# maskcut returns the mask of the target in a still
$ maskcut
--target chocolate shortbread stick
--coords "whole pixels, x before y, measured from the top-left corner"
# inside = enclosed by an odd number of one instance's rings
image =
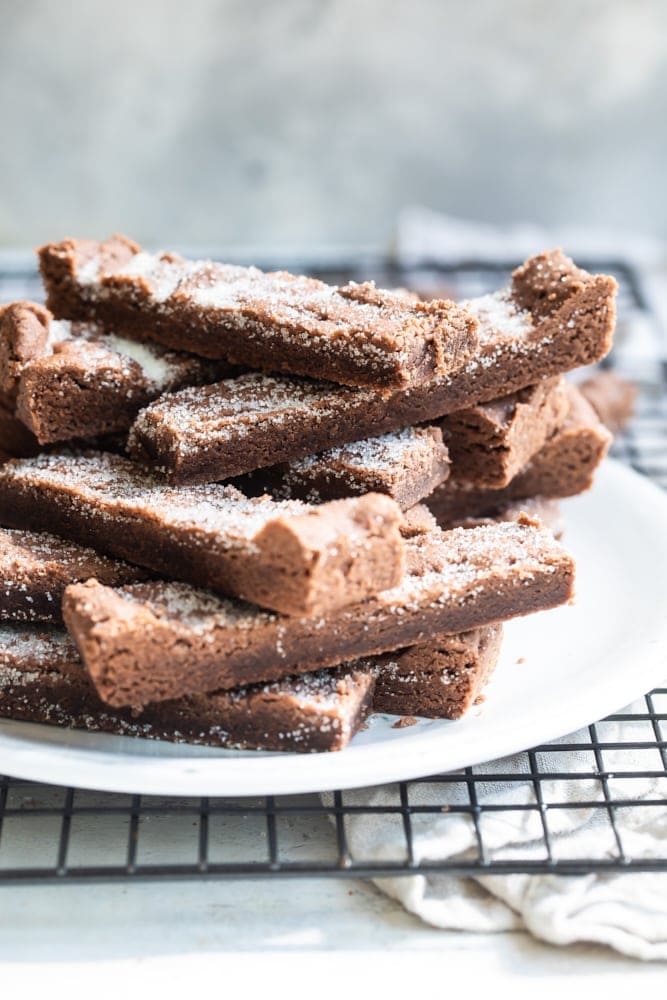
[[[240,478],[236,484],[243,492],[255,495],[267,492],[280,499],[300,499],[313,503],[376,492],[391,496],[403,510],[408,509],[430,494],[449,475],[449,460],[440,429],[435,427],[405,429],[325,451],[319,454],[259,470]]]
[[[313,617],[288,617],[264,611],[181,584],[158,582],[113,589],[92,581],[67,588],[63,602],[63,617],[102,699],[112,705],[136,705],[274,679],[424,642],[442,633],[458,633],[561,604],[571,597],[575,564],[547,532],[525,521],[443,533],[427,524],[406,540],[409,567],[401,584],[359,604]]]
[[[457,635],[436,637],[430,642],[378,658],[377,678],[373,698],[373,711],[408,716],[420,716],[435,718],[457,719],[466,713],[480,696],[497,662],[502,639],[502,625],[498,624]]]
[[[502,489],[480,489],[473,483],[458,479],[455,472],[424,501],[443,528],[449,527],[452,521],[494,513],[510,502],[535,497],[558,499],[579,494],[592,486],[594,473],[605,456],[611,442],[611,435],[598,419],[591,406],[574,386],[568,386],[569,408],[568,415],[563,425],[510,483]]]
[[[117,585],[146,579],[147,573],[135,566],[100,555],[93,550],[67,541],[45,532],[34,532],[0,528],[0,620],[62,622],[61,602],[64,589],[70,584],[94,577],[107,585]]]
[[[389,497],[373,494],[314,507],[297,501],[278,502],[266,497],[250,499],[231,486],[210,485],[177,489],[168,487],[155,475],[118,456],[97,452],[79,454],[55,453],[7,462],[0,470],[0,524],[36,531],[46,526],[60,536],[166,575],[209,587],[290,614],[312,614],[359,600],[396,585],[402,574],[404,558],[400,509]]]
[[[444,440],[448,448],[454,475],[480,487],[496,489],[507,485],[563,423],[570,407],[564,380],[554,377],[501,398],[453,413],[443,419],[440,424]]]
[[[320,377],[345,384],[372,386],[379,389],[412,385],[460,369],[478,348],[477,322],[466,309],[446,300],[421,302],[406,294],[377,289],[372,282],[334,287],[312,278],[203,261],[189,261],[171,253],[147,254],[126,237],[118,236],[107,241],[67,240],[40,248],[39,257],[49,305],[57,315],[77,319],[95,319],[128,336],[257,369]]]
[[[5,405],[0,400],[0,451],[7,457],[32,457],[36,455],[42,450],[39,443],[34,435],[23,422],[16,417],[13,411],[13,404]],[[95,436],[68,442],[68,447],[91,448],[118,453],[125,453],[126,434],[118,433]]]
[[[579,269],[559,251],[533,257],[514,273],[510,289],[466,303],[467,308],[479,318],[481,343],[477,354],[458,373],[434,378],[421,386],[386,394],[287,377],[251,374],[201,388],[187,389],[164,397],[141,412],[133,425],[128,446],[133,457],[158,467],[173,483],[217,481],[422,422],[429,421],[516,392],[539,381],[600,359],[610,349],[615,321],[615,280],[605,275],[591,275]]]
[[[91,731],[221,747],[308,752],[342,750],[358,730],[369,709],[375,680],[375,665],[369,662],[352,663],[331,671],[306,674],[265,685],[189,697],[146,707],[141,712],[128,708],[111,710],[99,698],[65,630],[21,629],[0,625],[0,717]]]
[[[96,324],[55,320],[48,310],[34,303],[15,302],[0,308],[0,390],[5,398],[14,400],[17,415],[41,444],[127,430],[139,410],[165,392],[188,386],[211,382],[235,372],[231,365],[213,362],[152,344],[144,345],[104,330]]]

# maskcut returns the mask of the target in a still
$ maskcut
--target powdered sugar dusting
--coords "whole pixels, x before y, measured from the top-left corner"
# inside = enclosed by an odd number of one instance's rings
[[[479,331],[481,343],[495,342],[500,337],[504,338],[524,338],[534,330],[534,321],[530,312],[519,308],[508,290],[504,289],[487,295],[464,301],[460,305],[469,310],[478,320],[480,325]]]
[[[71,637],[62,629],[56,627],[50,628],[45,626],[29,629],[22,625],[14,625],[4,623],[0,625],[0,667],[23,671],[49,668],[58,669],[67,665],[79,663],[78,653]]]
[[[197,696],[185,702],[174,701],[166,709],[158,704],[138,712],[125,709],[116,711],[102,704],[82,671],[60,671],[58,663],[6,665],[0,658],[0,688],[5,716],[88,730],[110,732],[130,736],[226,747],[279,749],[303,751],[340,748],[354,735],[362,706],[374,682],[374,668],[368,661],[359,661],[333,671],[320,671],[268,684]]]
[[[170,468],[213,447],[223,447],[226,442],[255,436],[259,430],[294,431],[297,427],[314,428],[320,423],[341,414],[358,400],[355,390],[286,377],[251,373],[208,386],[188,388],[162,397],[139,413],[129,435],[128,446],[130,453],[141,452],[142,442],[150,442],[149,453],[160,456],[157,461]],[[225,479],[227,472],[217,476]]]
[[[488,586],[491,580],[519,578],[528,583],[538,574],[553,573],[562,565],[563,553],[549,532],[513,522],[483,526],[473,529],[458,529],[419,536],[413,541],[408,540],[408,570],[403,580],[396,588],[380,595],[383,606],[399,610],[421,600],[425,592],[430,592],[437,603],[466,603]],[[424,543],[425,537],[429,542],[425,551]]]
[[[130,436],[130,450],[148,442],[148,454],[158,455],[167,468],[175,467],[189,458],[246,438],[257,438],[272,429],[287,430],[296,435],[303,424],[303,434],[319,422],[332,427],[331,434],[335,440],[338,422],[346,425],[357,415],[363,430],[371,430],[374,421],[366,416],[377,409],[377,395],[367,389],[344,388],[321,382],[307,383],[295,378],[253,374],[204,387],[184,390],[157,401],[139,414]],[[536,341],[528,335],[536,330],[530,313],[518,309],[508,290],[470,300],[463,305],[480,320],[480,350],[458,374],[435,376],[432,385],[445,394],[449,385],[455,387],[459,377],[472,378],[482,369],[499,369],[524,357],[533,358],[549,343],[549,336]],[[410,422],[403,416],[397,424]],[[380,451],[376,449],[375,453],[381,465]],[[419,394],[414,402],[419,407]]]
[[[371,659],[359,659],[332,671],[323,670],[304,674],[248,689],[258,691],[263,695],[288,697],[300,711],[311,713],[335,713],[339,717],[329,720],[329,724],[336,728],[347,721],[345,717],[354,704],[372,682],[375,666]],[[238,696],[233,690],[229,695],[233,698]]]
[[[98,281],[99,277],[101,262],[99,255],[94,255],[86,260],[84,263],[79,263],[76,270],[77,281],[82,285],[87,287],[95,285]]]
[[[37,532],[0,528],[0,597],[4,596],[9,603],[5,608],[5,617],[15,620],[32,620],[44,618],[44,611],[34,606],[35,596],[53,609],[48,617],[56,616],[59,611],[62,590],[67,583],[94,576],[104,582],[119,583],[143,578],[145,574],[129,564],[100,555],[92,549],[69,542],[45,532]]]
[[[150,290],[150,298],[157,303],[163,303],[172,296],[180,284],[196,271],[197,264],[171,255],[153,255],[140,251],[122,265],[114,269],[103,272],[100,278],[103,284],[107,278],[126,279],[140,278],[145,280]]]
[[[162,581],[155,583],[135,584],[125,587],[119,592],[123,598],[137,606],[147,606],[156,617],[174,620],[200,636],[210,635],[220,628],[245,629],[258,627],[277,620],[277,613],[263,610],[239,600],[222,597],[212,592],[193,587],[185,583]]]
[[[166,386],[172,383],[178,363],[177,359],[172,355],[151,345],[141,344],[111,333],[106,335],[105,342],[109,349],[116,352],[123,357],[129,358],[140,366],[144,378],[157,386]]]
[[[94,323],[51,320],[48,327],[46,344],[42,355],[24,362],[22,369],[40,368],[44,357],[59,357],[67,364],[80,364],[84,381],[103,380],[103,385],[128,382],[127,390],[131,390],[132,383],[141,384],[155,392],[179,387],[187,378],[199,382],[210,370],[212,378],[215,370],[209,362],[156,345],[142,344],[116,334]]]
[[[428,431],[413,427],[409,427],[401,430],[330,449],[318,455],[310,456],[295,461],[290,465],[294,471],[306,470],[311,471],[319,466],[326,467],[327,471],[339,463],[353,470],[366,471],[380,475],[390,475],[409,462],[431,460],[437,448],[437,443]]]
[[[63,320],[51,319],[48,325],[46,347],[45,346],[46,353],[52,353],[54,345],[70,340],[73,336],[73,327],[92,329],[92,325],[88,324],[74,324],[68,320]]]

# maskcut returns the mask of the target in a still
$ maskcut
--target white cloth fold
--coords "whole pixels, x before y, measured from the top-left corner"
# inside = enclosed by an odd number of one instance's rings
[[[560,945],[583,941],[602,944],[639,959],[667,959],[667,874],[610,871],[570,876],[547,874],[515,874],[467,877],[433,874],[377,879],[377,886],[427,923],[442,928],[484,932],[525,929],[541,940]],[[552,855],[556,860],[617,857],[618,845],[606,805],[605,793],[612,800],[633,801],[632,808],[617,806],[614,821],[627,858],[665,858],[667,854],[667,781],[658,750],[602,750],[606,787],[600,778],[586,729],[556,742],[582,744],[582,749],[536,753],[536,771],[546,776],[539,783]],[[484,849],[489,860],[516,858],[538,860],[547,858],[542,815],[539,804],[527,754],[523,753],[475,768],[475,775],[500,774],[512,780],[475,782],[475,792],[481,811],[479,822]],[[457,812],[455,807],[470,806],[468,786],[463,775],[460,782],[411,783],[409,806],[439,806],[438,814],[411,813],[414,860],[471,860],[477,858],[477,837],[470,811]],[[350,851],[355,860],[389,861],[406,857],[406,838],[400,813],[354,813],[345,819]],[[605,723],[597,738],[616,743],[655,739],[650,721]],[[344,792],[344,805],[385,807],[399,805],[397,787],[392,785]],[[490,803],[507,807],[500,811],[485,811]],[[633,772],[655,772],[647,777],[626,776]],[[581,775],[575,779],[563,780],[562,773]],[[645,711],[643,700],[633,711]]]

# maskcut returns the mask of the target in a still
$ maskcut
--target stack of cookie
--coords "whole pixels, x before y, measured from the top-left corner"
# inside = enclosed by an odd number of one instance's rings
[[[38,251],[48,306],[16,301],[0,311],[0,503],[0,716],[220,746],[311,751],[341,749],[371,711],[457,719],[479,696],[498,658],[504,620],[563,604],[573,595],[574,563],[557,541],[556,499],[586,490],[609,444],[610,436],[580,392],[563,382],[563,373],[601,359],[610,348],[615,316],[613,278],[585,273],[558,251],[533,257],[514,273],[510,287],[468,302],[422,301],[407,291],[381,291],[370,283],[332,287],[314,279],[148,253],[121,236],[102,243],[69,240]]]

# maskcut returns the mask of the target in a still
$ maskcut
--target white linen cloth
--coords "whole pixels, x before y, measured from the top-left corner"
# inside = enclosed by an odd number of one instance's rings
[[[375,885],[426,922],[440,928],[485,932],[525,929],[536,937],[556,945],[584,942],[600,943],[639,959],[667,959],[667,873],[624,873],[610,872],[568,876],[549,874],[515,874],[467,877],[433,874],[377,879]],[[613,772],[606,784],[610,800],[636,800],[632,808],[616,808],[616,825],[626,857],[663,859],[667,854],[667,777],[625,778],[622,772],[663,770],[658,750],[602,750],[604,771]],[[480,819],[482,838],[488,859],[547,858],[540,809],[483,812],[489,802],[507,807],[538,804],[525,753],[474,768],[475,774],[517,775],[516,782],[478,782],[474,788],[482,811]],[[540,782],[553,858],[557,860],[616,857],[617,843],[605,804],[605,790],[598,776],[566,781],[554,776]],[[477,857],[476,833],[470,814],[447,811],[453,806],[470,804],[466,783],[414,783],[409,786],[409,806],[440,806],[439,815],[412,813],[411,822],[415,862],[430,860],[471,861]],[[355,860],[393,861],[406,858],[406,840],[400,813],[355,813],[345,817],[350,853]],[[582,743],[582,751],[562,750],[535,755],[538,773],[597,772],[594,754],[586,748],[587,730],[564,738],[561,743]],[[398,791],[394,784],[344,792],[344,806],[398,806]],[[649,722],[599,724],[598,738],[610,742],[656,740]],[[635,709],[646,711],[642,700]]]
[[[377,886],[423,920],[436,927],[484,932],[524,929],[540,939],[560,946],[583,941],[598,943],[639,959],[667,959],[667,874],[607,872],[573,876],[516,874],[468,877],[433,874],[377,879]],[[664,259],[664,247],[656,240],[567,227],[557,233],[523,224],[503,228],[451,218],[418,207],[404,210],[399,220],[396,243],[398,260],[408,265],[427,258],[444,261],[471,258],[519,260],[546,247],[562,245],[574,256],[617,255],[655,273]],[[665,770],[658,751],[624,751],[603,751],[603,769],[613,773],[606,786],[611,799],[636,799],[634,807],[615,809],[616,824],[626,855],[639,858],[667,857],[667,777],[623,778],[623,771]],[[540,782],[554,858],[615,857],[618,847],[606,807],[580,807],[579,803],[604,803],[604,786],[597,777],[565,782],[557,778]],[[476,833],[470,814],[447,811],[448,807],[470,803],[465,784],[418,783],[410,785],[410,805],[440,805],[439,815],[411,815],[415,860],[471,860],[477,857]],[[546,858],[540,809],[481,813],[482,838],[489,859]],[[345,816],[350,852],[358,860],[387,861],[405,857],[406,841],[400,814],[356,814]],[[476,783],[478,804],[526,805],[537,801],[525,753],[475,768],[475,774],[494,773],[517,774],[516,783]],[[597,766],[591,750],[586,750],[587,731],[565,737],[560,743],[583,742],[582,750],[537,754],[539,772],[595,772]],[[344,792],[344,805],[389,806],[399,804],[395,785]],[[656,740],[650,722],[601,724],[604,741],[642,740]],[[634,329],[628,344],[628,360],[657,362],[661,352],[656,340]],[[548,808],[557,801],[566,808]]]

